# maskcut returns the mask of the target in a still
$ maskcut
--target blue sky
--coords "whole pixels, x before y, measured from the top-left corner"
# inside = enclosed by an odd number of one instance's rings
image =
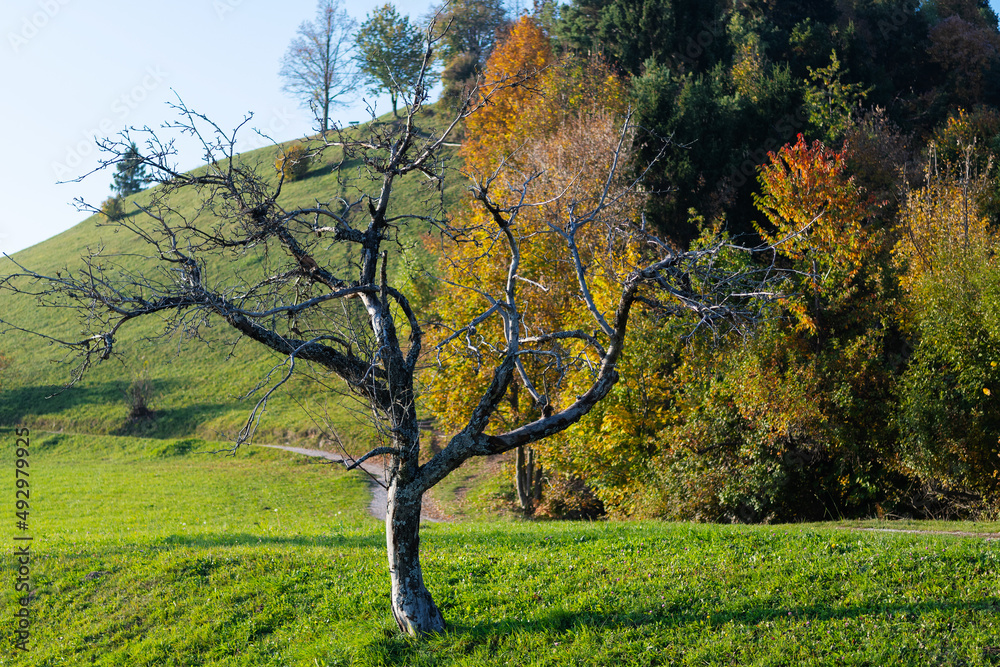
[[[299,24],[315,15],[315,0],[159,0],[4,0],[0,16],[0,122],[6,151],[0,164],[0,252],[11,253],[46,239],[76,224],[84,217],[70,204],[77,196],[97,205],[109,195],[110,172],[100,172],[79,183],[56,184],[82,175],[95,166],[98,157],[93,138],[120,132],[127,125],[157,127],[172,116],[166,104],[177,92],[187,104],[227,128],[235,126],[249,111],[255,114],[252,125],[280,141],[302,136],[312,128],[312,116],[282,91],[278,64]],[[417,19],[428,12],[429,0],[396,0],[398,11]],[[200,164],[200,151],[189,141],[179,143],[181,168],[192,168]],[[347,0],[346,10],[359,20],[384,0]],[[366,119],[362,102],[334,113],[341,122]],[[242,149],[260,147],[265,143],[247,131]],[[388,110],[388,99],[380,99],[377,109]],[[514,0],[513,6],[529,6],[528,0]],[[990,2],[997,10],[1000,0]]]
[[[316,0],[177,0],[151,2],[147,0],[4,0],[0,16],[0,117],[5,155],[0,162],[0,251],[11,253],[41,241],[78,223],[84,216],[70,204],[77,196],[99,205],[110,193],[111,172],[100,172],[79,183],[56,184],[82,175],[95,166],[98,156],[93,137],[114,135],[127,125],[156,127],[174,116],[166,104],[177,92],[190,107],[206,114],[225,129],[234,127],[250,110],[255,114],[251,125],[282,141],[307,134],[313,125],[311,115],[281,90],[280,60],[300,23],[315,16]],[[418,19],[428,11],[429,0],[401,0],[394,3],[400,12]],[[198,166],[202,153],[189,141],[179,144],[181,168]],[[384,0],[347,0],[346,10],[359,20]],[[334,117],[344,122],[366,118],[363,104],[336,111]],[[260,138],[246,131],[244,149],[266,145]],[[379,110],[389,110],[388,99],[378,101]]]

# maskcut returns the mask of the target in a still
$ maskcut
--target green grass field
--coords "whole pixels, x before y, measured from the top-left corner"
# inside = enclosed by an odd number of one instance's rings
[[[305,665],[1000,665],[1000,543],[975,538],[865,532],[821,525],[739,527],[657,523],[471,522],[425,525],[422,543],[425,576],[451,627],[446,635],[419,641],[399,635],[389,614],[383,524],[365,514],[368,497],[362,478],[299,456],[257,447],[233,456],[205,453],[225,443],[54,434],[32,431],[30,452],[33,618],[29,653],[12,652],[14,485],[6,484],[1,665]],[[13,478],[15,434],[0,431],[8,480]],[[999,527],[943,524],[935,528],[989,531]]]

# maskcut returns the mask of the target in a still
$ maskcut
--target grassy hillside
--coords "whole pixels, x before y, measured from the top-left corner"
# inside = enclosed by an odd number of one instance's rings
[[[287,453],[251,448],[232,458],[200,452],[222,443],[31,433],[33,584],[31,652],[12,655],[10,618],[0,622],[0,665],[260,666],[405,665],[1000,665],[1000,553],[996,542],[940,536],[862,532],[821,525],[747,527],[651,523],[498,522],[425,525],[421,540],[425,578],[451,626],[447,634],[420,643],[397,633],[389,612],[383,524],[365,514],[367,498],[361,477]],[[5,469],[13,466],[13,434],[0,430]],[[14,609],[13,586],[4,586],[3,609]],[[4,579],[13,581],[13,559],[4,558]]]
[[[73,361],[44,340],[15,331],[5,331],[0,339],[0,352],[12,361],[10,368],[0,372],[0,424],[24,424],[92,433],[129,433],[160,437],[192,435],[221,439],[238,430],[253,403],[240,400],[280,359],[255,343],[245,341],[232,348],[235,337],[223,324],[204,330],[205,341],[189,340],[177,333],[157,340],[164,323],[147,317],[124,329],[118,348],[124,355],[95,367],[78,386],[50,398],[69,380]],[[148,247],[130,232],[103,225],[96,215],[61,234],[13,256],[22,265],[46,274],[81,266],[80,256],[101,246],[105,254],[121,255],[116,261],[130,270],[151,266]],[[328,414],[344,435],[364,437],[365,429],[350,416],[341,399],[300,380],[269,405],[269,416],[262,425],[262,435],[273,440],[312,440],[317,425],[302,409],[303,404],[315,414]],[[358,165],[346,160],[339,149],[332,149],[313,165],[304,179],[284,184],[278,204],[286,209],[333,200],[346,190],[378,191]],[[69,338],[78,337],[80,328],[70,310],[40,307],[32,299],[0,294],[2,317],[26,329]],[[418,239],[427,229],[401,229],[398,248],[388,261],[399,285],[433,263]],[[416,174],[397,182],[393,210],[426,212],[443,194],[426,186],[426,178]],[[147,374],[152,383],[154,419],[130,424],[123,391],[134,380]],[[225,263],[209,263],[209,281],[228,286],[261,266],[262,252]],[[276,177],[273,165],[278,148],[269,147],[238,156],[243,163],[260,165],[261,172]],[[443,196],[446,206],[453,206],[467,185],[453,167],[444,183]],[[198,203],[191,188],[173,200],[180,212],[193,218]],[[445,119],[430,108],[420,120],[424,132],[440,129]],[[331,262],[349,261],[338,246],[327,249]],[[12,264],[0,259],[0,276],[13,271]],[[149,201],[151,191],[135,196],[137,203]],[[448,149],[442,156],[452,159],[455,149]],[[140,214],[131,220],[143,222]]]

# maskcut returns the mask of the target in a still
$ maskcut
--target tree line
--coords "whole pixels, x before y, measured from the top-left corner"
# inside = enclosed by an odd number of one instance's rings
[[[1000,501],[997,391],[1000,331],[995,268],[998,183],[993,154],[1000,145],[1000,41],[996,17],[986,2],[716,3],[663,1],[585,0],[563,5],[544,3],[506,28],[484,65],[484,78],[531,68],[544,72],[532,87],[510,89],[466,124],[465,169],[478,174],[515,163],[520,173],[561,174],[550,192],[578,192],[587,181],[596,138],[629,108],[639,132],[631,159],[634,172],[643,174],[642,220],[684,251],[710,247],[722,240],[744,246],[772,245],[785,278],[783,299],[768,304],[760,324],[734,337],[652,309],[631,323],[636,336],[614,390],[579,425],[518,454],[516,477],[521,507],[552,516],[613,515],[752,522],[885,515],[970,517],[994,514]],[[568,261],[549,247],[559,235],[539,207],[521,219],[538,217],[521,266],[526,293],[539,300],[539,321],[523,323],[527,331],[579,323],[581,303]],[[481,326],[427,372],[427,401],[447,429],[468,406],[467,387],[486,382],[481,363],[495,348],[495,333]],[[482,250],[494,241],[473,233],[438,266],[447,279],[431,307],[440,322],[473,314],[475,293],[504,278],[501,265]],[[513,426],[573,398],[589,370],[537,357],[539,381],[513,381],[497,415]],[[737,272],[747,255],[725,258]],[[455,214],[471,223],[483,212]]]
[[[879,514],[962,515],[996,509],[999,460],[992,430],[993,324],[987,302],[993,231],[1000,209],[992,153],[1000,144],[1000,41],[996,16],[984,0],[825,3],[744,1],[610,0],[540,1],[520,19],[499,4],[462,1],[432,7],[440,37],[422,85],[441,77],[441,105],[459,106],[482,81],[533,70],[533,84],[502,90],[467,124],[464,165],[479,175],[524,158],[523,173],[562,171],[583,180],[589,135],[631,110],[638,133],[628,158],[643,180],[642,219],[680,249],[704,248],[721,239],[745,245],[777,244],[790,296],[770,308],[766,323],[738,339],[689,333],[683,318],[649,321],[644,357],[625,358],[631,369],[600,410],[540,450],[518,449],[514,477],[521,509],[563,516],[601,513],[744,521],[782,520]],[[412,21],[386,3],[357,25],[335,1],[322,0],[315,21],[303,23],[282,64],[288,87],[314,108],[321,131],[329,129],[329,107],[364,81],[376,92],[389,92],[395,116],[399,99],[411,99],[422,61],[421,32],[429,19]],[[441,258],[442,287],[429,307],[432,320],[471,316],[467,275],[478,284],[504,265],[481,250],[484,239],[472,235]],[[447,429],[472,399],[454,390],[456,373],[474,384],[483,343],[470,344],[426,374],[428,403]],[[549,389],[512,381],[503,415],[511,425],[537,416],[572,388],[573,368],[547,369]],[[545,325],[564,324],[574,297],[551,298],[568,273],[544,243],[544,224],[531,248]],[[563,142],[561,160],[532,162],[523,148],[536,141]],[[932,259],[947,248],[967,254]]]
[[[434,54],[435,64],[444,67],[439,77],[445,83],[445,96],[453,98],[461,88],[474,82],[495,40],[510,20],[501,0],[459,0],[434,6],[424,20],[411,21],[410,17],[401,15],[391,3],[381,5],[367,15],[360,25],[344,10],[341,0],[319,0],[315,19],[301,24],[282,61],[280,73],[285,82],[285,91],[297,97],[315,114],[318,131],[325,133],[331,128],[330,109],[350,101],[359,85],[367,85],[372,94],[389,94],[394,117],[397,113],[401,94],[412,98],[415,83],[430,87],[436,80],[435,70],[422,73],[424,34],[428,22],[434,22],[441,34]]]

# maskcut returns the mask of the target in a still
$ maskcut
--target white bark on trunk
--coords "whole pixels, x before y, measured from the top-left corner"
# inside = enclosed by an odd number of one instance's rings
[[[404,487],[400,487],[397,478],[389,486],[386,522],[387,551],[391,581],[391,604],[394,617],[401,630],[411,635],[417,636],[440,632],[445,629],[444,619],[424,584],[419,558],[419,526],[422,500],[420,492]]]

